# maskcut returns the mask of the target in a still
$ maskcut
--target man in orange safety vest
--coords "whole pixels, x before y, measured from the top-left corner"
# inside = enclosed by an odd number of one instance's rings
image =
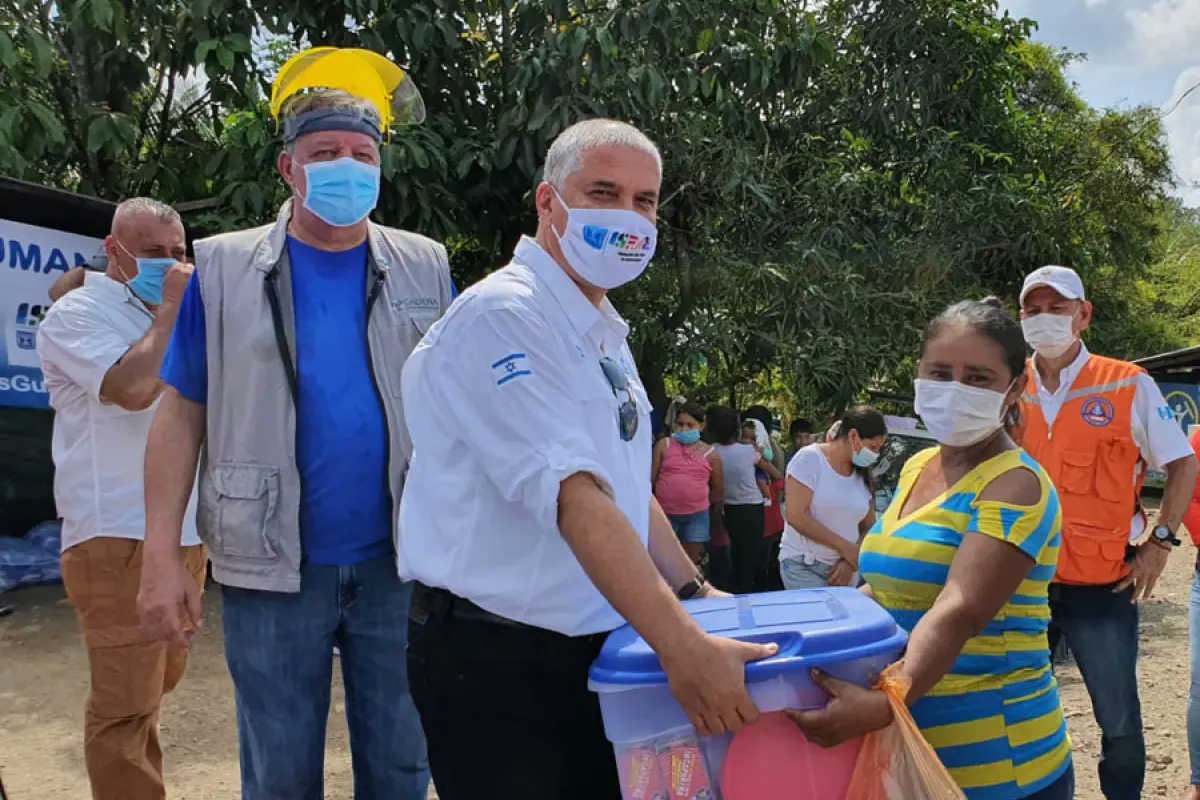
[[[1050,589],[1050,649],[1064,637],[1086,682],[1103,739],[1098,777],[1106,800],[1137,800],[1141,797],[1145,770],[1145,748],[1136,672],[1138,641],[1138,602],[1149,597],[1172,549],[1180,543],[1176,536],[1197,481],[1197,458],[1157,385],[1142,368],[1129,363],[1090,354],[1079,337],[1091,324],[1093,309],[1075,270],[1048,265],[1027,276],[1020,297],[1022,325],[1026,340],[1036,353],[1030,361],[1021,406],[1021,445],[1050,473],[1059,493],[1063,517],[1062,543],[1057,572]],[[1155,527],[1145,536],[1145,518],[1140,509],[1140,492],[1148,467],[1167,471],[1167,483]]]

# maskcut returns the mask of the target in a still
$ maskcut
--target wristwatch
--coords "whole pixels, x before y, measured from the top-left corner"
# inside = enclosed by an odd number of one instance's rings
[[[1153,530],[1151,534],[1150,540],[1156,544],[1169,550],[1182,544],[1182,542],[1166,525],[1158,525]]]
[[[688,600],[694,597],[704,589],[704,581],[701,575],[697,573],[697,576],[690,581],[684,584],[677,592],[678,599],[682,601]]]

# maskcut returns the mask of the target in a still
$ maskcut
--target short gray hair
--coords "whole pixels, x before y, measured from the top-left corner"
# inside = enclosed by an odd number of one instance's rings
[[[371,101],[359,97],[340,89],[318,88],[294,95],[284,102],[279,113],[280,122],[312,111],[323,110],[340,110],[357,112],[378,128],[383,128],[379,112]],[[285,149],[289,152],[294,152],[295,141],[285,144]]]
[[[543,172],[544,180],[557,189],[562,190],[568,177],[582,167],[582,153],[591,148],[616,146],[627,147],[647,153],[655,159],[661,178],[662,170],[662,160],[660,152],[652,140],[634,126],[617,120],[602,118],[597,118],[579,122],[567,128],[552,143],[547,154]]]
[[[163,223],[176,222],[182,226],[182,220],[178,212],[170,206],[160,201],[145,197],[135,197],[122,201],[116,208],[111,227],[115,231],[119,223],[143,215],[148,215]]]

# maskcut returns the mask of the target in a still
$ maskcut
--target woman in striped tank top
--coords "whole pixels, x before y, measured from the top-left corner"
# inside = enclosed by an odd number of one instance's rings
[[[722,486],[722,463],[713,448],[701,440],[706,414],[700,404],[689,402],[681,406],[676,415],[673,434],[655,444],[652,463],[652,481],[654,493],[688,555],[699,565],[709,538],[709,509],[711,504],[721,502]]]
[[[1074,793],[1071,747],[1047,648],[1048,586],[1056,570],[1062,519],[1057,494],[1046,472],[1011,440],[1005,429],[1017,422],[1015,408],[1023,386],[1025,347],[1020,326],[995,299],[955,304],[927,327],[915,384],[917,412],[941,446],[920,452],[905,465],[893,503],[861,545],[860,569],[868,591],[911,635],[900,669],[913,682],[908,697],[914,720],[969,800],[1069,800]],[[823,711],[792,714],[809,738],[827,747],[890,724],[891,712],[883,694],[819,676],[834,698]]]

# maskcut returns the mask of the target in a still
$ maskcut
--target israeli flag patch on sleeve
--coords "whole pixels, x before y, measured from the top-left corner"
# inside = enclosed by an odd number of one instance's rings
[[[527,356],[523,353],[512,353],[498,360],[492,364],[493,375],[497,386],[503,386],[522,377],[528,377],[533,375]]]

